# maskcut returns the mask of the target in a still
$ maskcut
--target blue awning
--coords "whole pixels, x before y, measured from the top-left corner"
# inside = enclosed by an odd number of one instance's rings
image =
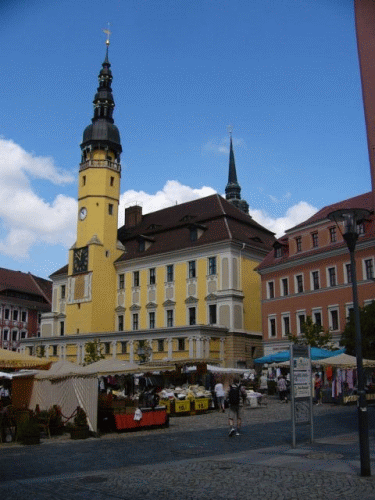
[[[261,364],[281,363],[290,359],[290,350],[285,350],[287,351],[282,351],[255,359],[254,358],[254,363]],[[318,360],[336,356],[345,352],[345,349],[343,349],[332,351],[319,348],[311,347],[311,360]]]

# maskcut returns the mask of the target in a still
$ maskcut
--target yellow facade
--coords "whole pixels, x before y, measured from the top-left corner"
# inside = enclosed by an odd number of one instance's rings
[[[117,233],[118,210],[120,189],[120,165],[114,161],[114,153],[98,150],[92,153],[91,157],[81,164],[81,169],[79,175],[77,237],[76,243],[69,253],[68,287],[69,291],[69,299],[66,306],[66,335],[84,334],[94,332],[114,331],[116,327],[115,323],[114,306],[116,299],[116,272],[114,266],[114,262],[124,251],[118,248]],[[88,264],[87,273],[75,275],[73,267],[74,249],[88,246]],[[85,217],[80,217],[82,208],[86,211]]]

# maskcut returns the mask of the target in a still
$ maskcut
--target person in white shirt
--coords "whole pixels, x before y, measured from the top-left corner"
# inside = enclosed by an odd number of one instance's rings
[[[225,398],[225,393],[223,385],[220,381],[215,385],[214,389],[217,401],[219,412],[222,411],[224,414],[225,410],[224,400]]]

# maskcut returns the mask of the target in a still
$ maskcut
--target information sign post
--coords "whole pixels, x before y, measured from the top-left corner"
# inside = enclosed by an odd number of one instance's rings
[[[292,416],[292,447],[296,448],[296,426],[301,425],[310,425],[310,442],[313,443],[313,423],[312,400],[312,380],[311,365],[310,346],[305,346],[292,344],[290,347],[290,366],[291,388]]]

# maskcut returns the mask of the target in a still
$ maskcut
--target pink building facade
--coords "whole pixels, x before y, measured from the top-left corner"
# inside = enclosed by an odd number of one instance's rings
[[[274,248],[258,268],[262,284],[262,325],[264,354],[289,348],[288,333],[300,334],[303,323],[309,315],[314,322],[322,325],[324,329],[331,331],[334,343],[338,345],[352,305],[352,291],[350,257],[346,244],[342,236],[343,226],[338,226],[327,218],[328,213],[341,208],[366,208],[372,212],[372,192],[325,207],[303,223],[287,231],[285,235],[275,243]],[[359,228],[360,234],[356,248],[356,271],[358,283],[359,305],[363,306],[375,300],[375,220],[372,214]]]

